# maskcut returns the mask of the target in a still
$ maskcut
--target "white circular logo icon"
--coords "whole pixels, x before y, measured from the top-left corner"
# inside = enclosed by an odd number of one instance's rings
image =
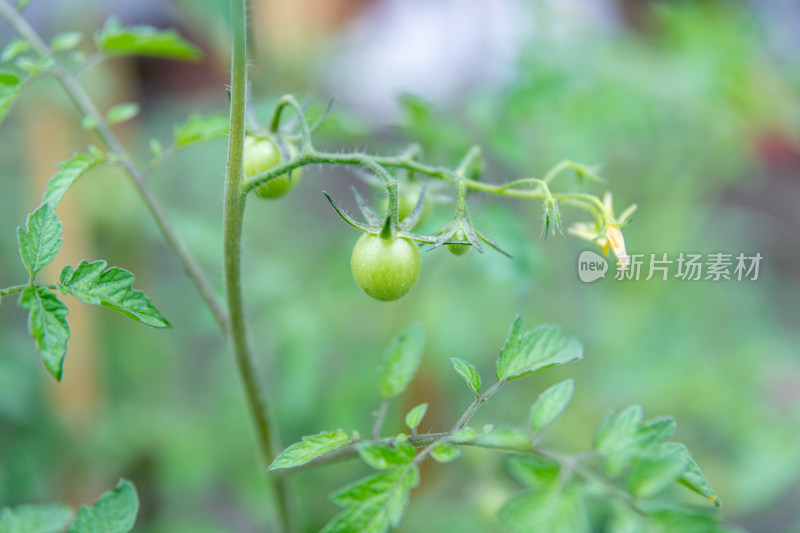
[[[582,252],[579,256],[578,261],[578,275],[581,281],[587,283],[592,282],[600,278],[604,278],[605,274],[608,269],[608,264],[603,256],[592,251],[586,251]]]

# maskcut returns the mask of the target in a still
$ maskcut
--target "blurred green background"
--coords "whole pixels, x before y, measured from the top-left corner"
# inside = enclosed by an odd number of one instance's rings
[[[758,281],[579,282],[576,257],[592,245],[572,237],[540,239],[541,205],[472,195],[471,215],[476,224],[514,255],[513,261],[491,251],[457,258],[441,251],[423,254],[423,273],[414,291],[394,304],[375,303],[355,287],[348,258],[357,234],[339,220],[321,194],[322,189],[352,208],[351,185],[368,188],[343,168],[311,168],[284,202],[249,202],[245,238],[245,277],[252,338],[284,444],[324,429],[369,430],[379,401],[375,373],[389,340],[413,320],[422,321],[428,339],[422,367],[409,392],[390,411],[386,431],[400,431],[403,413],[420,402],[430,403],[421,431],[448,428],[470,402],[470,393],[450,367],[451,355],[473,361],[487,379],[516,312],[527,324],[558,323],[585,344],[585,361],[509,385],[479,414],[474,423],[521,423],[539,390],[574,375],[577,389],[573,405],[546,438],[547,444],[569,451],[584,450],[605,409],[641,403],[647,416],[674,414],[680,427],[675,438],[687,444],[724,502],[723,519],[758,533],[800,532],[800,213],[799,10],[794,2],[500,2],[486,6],[444,2],[270,0],[252,3],[252,109],[262,122],[279,94],[293,91],[321,109],[333,92],[341,97],[333,116],[317,137],[320,147],[393,153],[418,140],[429,162],[454,165],[473,142],[485,148],[488,182],[541,175],[563,158],[601,166],[618,211],[633,202],[640,207],[624,233],[630,252],[760,252],[764,258]],[[247,410],[229,348],[122,173],[101,168],[80,181],[58,209],[65,229],[64,250],[43,279],[65,264],[99,257],[131,271],[175,329],[150,331],[111,312],[71,305],[71,338],[62,384],[55,385],[44,370],[12,297],[0,306],[0,505],[52,501],[86,504],[124,475],[135,482],[142,502],[137,532],[256,532],[270,513]],[[153,60],[109,60],[81,77],[102,110],[124,100],[140,101],[143,114],[116,129],[139,160],[146,163],[151,136],[168,145],[173,126],[194,111],[225,112],[227,104],[227,3],[220,0],[169,2],[32,2],[27,16],[46,35],[65,30],[93,31],[112,12],[125,22],[177,27],[208,54],[204,63],[187,65]],[[0,287],[25,281],[16,253],[15,228],[36,205],[55,164],[94,141],[53,81],[41,81],[28,89],[0,128]],[[498,454],[475,449],[452,467],[426,463],[402,531],[493,531],[492,513],[517,489]],[[173,221],[221,290],[221,217],[225,140],[186,149],[149,178]],[[308,532],[316,530],[337,511],[325,495],[367,471],[351,462],[296,474],[292,479]],[[449,219],[453,205],[443,203],[420,230],[435,232]],[[587,218],[565,207],[565,223]],[[0,24],[2,43],[10,39],[9,28]]]

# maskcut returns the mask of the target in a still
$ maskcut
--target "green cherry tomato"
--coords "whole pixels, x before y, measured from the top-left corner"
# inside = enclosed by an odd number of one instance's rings
[[[257,139],[247,135],[244,146],[244,172],[247,177],[259,174],[269,170],[283,162],[280,152],[274,142],[269,139]],[[254,191],[259,198],[272,199],[280,197],[288,193],[298,179],[300,174],[299,169],[292,172],[292,177],[287,173],[257,187]],[[290,153],[295,151],[290,144]]]
[[[468,252],[469,252],[472,246],[468,244],[447,244],[446,246],[451,253],[456,256],[462,256]],[[459,229],[452,237],[450,240],[467,241],[467,236],[463,229]]]
[[[405,238],[383,239],[379,236],[365,233],[359,238],[354,247],[351,258],[351,266],[354,278],[356,282],[366,294],[380,301],[391,301],[399,299],[410,291],[415,284],[419,276],[421,265],[421,257],[418,247],[411,241]]]

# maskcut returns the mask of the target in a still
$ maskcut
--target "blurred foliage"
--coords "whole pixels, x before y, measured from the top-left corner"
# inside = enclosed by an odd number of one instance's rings
[[[576,387],[572,405],[546,440],[565,448],[584,449],[605,408],[641,403],[650,414],[670,413],[678,420],[677,438],[686,443],[725,503],[725,520],[764,533],[800,531],[796,502],[800,484],[800,410],[798,233],[772,204],[771,190],[798,191],[793,181],[777,181],[762,148],[766,138],[798,146],[798,76],[770,59],[763,34],[748,12],[723,2],[657,4],[649,32],[606,34],[549,32],[547,21],[526,46],[515,77],[501,92],[466,94],[457,111],[432,110],[422,95],[405,97],[403,125],[390,131],[370,132],[356,113],[339,108],[320,133],[321,144],[398,151],[411,138],[423,144],[427,161],[454,164],[472,143],[482,144],[488,159],[486,179],[537,176],[562,158],[601,165],[621,205],[636,201],[640,209],[624,233],[631,252],[759,251],[766,257],[758,282],[601,282],[583,286],[575,275],[575,260],[586,244],[571,238],[540,240],[541,206],[514,202],[488,204],[473,196],[472,219],[514,255],[513,261],[496,254],[423,254],[423,274],[415,290],[395,305],[378,305],[355,287],[347,264],[356,235],[337,220],[320,191],[324,188],[342,197],[357,180],[338,168],[313,169],[285,202],[249,205],[245,242],[245,272],[253,335],[284,443],[326,428],[370,428],[380,397],[375,374],[388,339],[414,320],[422,322],[427,339],[420,372],[403,404],[391,407],[388,418],[402,431],[403,414],[423,401],[430,405],[419,432],[441,430],[470,402],[469,392],[450,368],[450,356],[469,360],[488,376],[510,319],[518,310],[529,324],[557,323],[584,342],[586,361],[527,383],[537,391],[574,376]],[[85,349],[95,368],[92,379],[66,359],[63,385],[95,390],[88,418],[60,400],[24,330],[24,314],[7,300],[0,308],[0,504],[59,501],[87,504],[122,475],[135,483],[141,500],[137,532],[253,532],[271,510],[263,507],[263,468],[257,468],[253,434],[232,357],[198,296],[168,253],[130,186],[112,169],[98,169],[75,186],[73,201],[88,222],[90,243],[81,253],[131,269],[175,329],[167,333],[144,330],[107,311],[73,324],[73,338],[93,339]],[[460,469],[425,463],[402,531],[492,531],[494,511],[518,489],[496,453],[467,449]],[[150,178],[176,226],[216,281],[220,280],[221,202],[225,149],[223,139],[185,149]],[[0,129],[3,188],[0,202],[0,285],[21,282],[14,231],[41,195],[44,176],[29,177],[36,140],[24,136],[26,115],[56,93],[51,86],[25,94]],[[144,161],[150,136],[163,139],[196,108],[204,114],[225,109],[227,98],[221,91],[147,101],[125,137]],[[308,532],[319,529],[336,511],[326,494],[367,471],[353,462],[297,473],[293,480]],[[525,419],[533,393],[521,386],[498,397],[475,420]],[[441,204],[422,229],[440,228],[453,206]],[[71,144],[54,162],[86,147],[86,132],[76,131]],[[120,82],[96,83],[102,93],[123,92]],[[193,13],[187,19],[207,29],[209,18]],[[110,72],[91,73],[89,79],[114,79]],[[255,100],[256,114],[272,101]]]

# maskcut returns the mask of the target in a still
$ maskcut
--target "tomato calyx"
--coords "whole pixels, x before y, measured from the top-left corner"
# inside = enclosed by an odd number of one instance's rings
[[[464,255],[472,246],[482,254],[484,250],[481,241],[506,256],[511,257],[509,253],[500,248],[497,243],[474,227],[467,214],[465,202],[459,200],[457,212],[454,218],[441,230],[433,235],[423,235],[410,231],[423,208],[424,192],[420,197],[414,211],[407,218],[400,222],[388,212],[384,218],[379,217],[369,206],[357,189],[352,188],[354,196],[364,218],[364,222],[358,221],[348,214],[327,192],[323,192],[337,214],[348,224],[352,227],[366,233],[378,236],[385,240],[392,240],[398,238],[403,238],[420,243],[432,245],[425,250],[429,251],[446,244],[455,255]]]
[[[414,211],[402,221],[398,221],[396,216],[389,212],[383,217],[378,216],[369,206],[366,201],[354,187],[352,189],[354,196],[364,218],[363,222],[355,219],[350,215],[324,190],[323,193],[335,211],[348,225],[365,233],[379,236],[385,240],[392,240],[398,238],[403,238],[420,243],[426,243],[431,244],[435,242],[435,237],[415,233],[410,230],[416,222],[422,210],[423,199],[422,195]]]
[[[429,251],[444,245],[455,255],[459,256],[463,255],[469,251],[470,247],[474,247],[479,253],[483,253],[484,251],[481,241],[488,245],[507,257],[512,258],[510,254],[504,250],[493,240],[476,229],[464,211],[458,214],[441,230],[435,234],[435,239],[431,246],[425,250]]]

